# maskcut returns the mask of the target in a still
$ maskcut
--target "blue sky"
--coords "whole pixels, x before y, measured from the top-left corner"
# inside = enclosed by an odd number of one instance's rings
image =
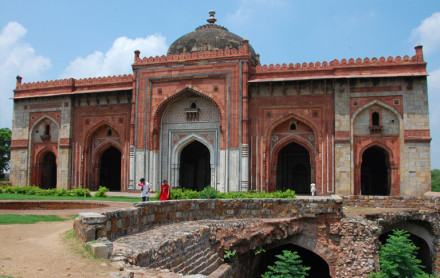
[[[249,0],[233,1],[226,0],[216,1],[115,1],[111,0],[89,1],[78,0],[74,1],[53,0],[49,1],[0,0],[0,127],[12,127],[12,91],[15,87],[15,75],[21,75],[24,82],[44,81],[72,77],[77,78],[127,74],[131,73],[134,49],[140,49],[142,57],[147,56],[163,55],[174,40],[206,23],[210,9],[216,10],[217,24],[227,27],[231,31],[249,40],[264,64],[328,61],[335,59],[414,55],[414,46],[420,44],[424,46],[425,59],[428,63],[428,88],[430,109],[432,168],[440,168],[440,0],[386,0],[368,1],[356,0],[338,1]]]

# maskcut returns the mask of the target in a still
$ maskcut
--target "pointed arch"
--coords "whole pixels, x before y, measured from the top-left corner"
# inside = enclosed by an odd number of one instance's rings
[[[389,110],[399,117],[397,117],[399,120],[399,125],[402,119],[402,115],[394,108],[393,107],[378,100],[374,100],[370,102],[358,108],[353,114],[351,118],[352,125],[353,123],[358,114],[360,113],[369,107],[374,105],[378,105],[383,107]]]
[[[215,183],[215,173],[214,169],[216,158],[216,153],[211,143],[207,140],[201,136],[197,134],[192,134],[183,138],[172,148],[169,168],[172,169],[171,173],[171,177],[167,177],[174,185],[178,185],[180,180],[180,176],[181,158],[182,152],[186,147],[195,142],[202,144],[208,150],[209,154],[209,165],[207,165],[208,171],[205,175],[209,175],[209,184]]]
[[[85,142],[89,142],[93,136],[95,132],[102,128],[103,127],[107,126],[113,129],[118,134],[112,134],[113,137],[117,137],[118,135],[120,138],[120,131],[110,123],[104,119],[87,131],[87,133],[85,137]]]
[[[295,143],[305,148],[309,152],[310,172],[310,177],[312,181],[318,184],[316,172],[317,154],[317,143],[319,135],[317,130],[313,123],[306,119],[294,113],[290,113],[274,122],[269,128],[266,134],[267,141],[265,146],[267,155],[269,155],[269,158],[266,163],[265,179],[267,184],[267,190],[272,191],[276,189],[278,156],[282,149],[292,143]],[[276,128],[289,120],[295,120],[302,123],[312,130],[314,137],[313,142],[309,141],[302,137],[295,134],[292,134],[278,141],[271,147],[272,140],[270,140]]]
[[[56,126],[58,130],[60,130],[60,126],[57,121],[50,116],[49,115],[45,115],[43,116],[36,121],[32,126],[30,130],[30,133],[31,135],[36,126],[38,126],[41,122],[45,120],[49,120],[53,122]]]
[[[220,125],[220,129],[222,130],[222,112],[219,106],[215,100],[205,94],[188,87],[187,87],[175,94],[169,97],[161,103],[158,106],[154,114],[153,119],[153,130],[159,132],[160,127],[160,123],[162,119],[162,117],[167,107],[178,100],[189,94],[193,94],[199,96],[208,100],[213,103],[216,108],[218,112]]]

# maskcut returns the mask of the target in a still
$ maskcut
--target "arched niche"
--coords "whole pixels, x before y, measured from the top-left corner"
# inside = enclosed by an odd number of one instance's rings
[[[209,162],[203,164],[203,173],[209,181],[209,185],[216,186],[217,182],[216,170],[219,162],[220,142],[221,135],[220,128],[220,121],[221,117],[219,112],[218,105],[211,99],[193,91],[186,91],[174,99],[174,102],[168,102],[161,119],[159,150],[160,158],[160,170],[158,180],[162,180],[166,179],[170,181],[171,186],[189,186],[181,184],[181,155],[185,147],[194,141],[198,141],[209,150]],[[205,161],[208,153],[205,151]]]

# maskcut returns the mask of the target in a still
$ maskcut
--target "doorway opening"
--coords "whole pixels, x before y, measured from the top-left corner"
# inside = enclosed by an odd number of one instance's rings
[[[364,151],[362,156],[361,175],[361,195],[380,195],[385,196],[390,194],[390,173],[389,160],[386,152],[381,148],[374,146]]]
[[[101,156],[100,171],[100,186],[105,186],[111,191],[121,191],[121,152],[117,148],[113,147],[109,147],[108,149],[103,152]]]
[[[207,186],[209,186],[211,182],[210,177],[210,153],[208,148],[204,145],[198,141],[194,141],[188,145],[181,151],[180,160],[179,181],[179,185],[182,187],[191,189],[196,190],[201,190]]]
[[[277,175],[277,190],[285,190],[289,189],[294,190],[298,194],[310,194],[311,175],[310,154],[306,148],[297,143],[293,142],[282,149],[278,154]]]
[[[40,171],[41,175],[39,187],[45,189],[47,189],[56,188],[57,178],[57,172],[56,157],[54,153],[49,151],[44,154],[43,154],[40,165]]]

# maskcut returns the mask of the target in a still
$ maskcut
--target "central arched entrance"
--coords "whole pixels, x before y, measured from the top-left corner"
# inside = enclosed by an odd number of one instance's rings
[[[179,182],[179,186],[195,190],[201,190],[205,187],[210,185],[210,153],[208,148],[203,144],[198,141],[194,141],[189,144],[181,151],[180,159]]]
[[[99,181],[100,186],[105,186],[111,191],[121,191],[121,152],[115,147],[111,146],[106,150],[102,153],[100,161],[101,161],[99,171],[100,183]]]
[[[362,156],[361,175],[361,195],[390,195],[390,173],[389,160],[387,152],[381,148],[376,146],[373,146],[364,151]]]
[[[298,194],[310,194],[311,173],[310,154],[306,148],[297,143],[293,142],[283,148],[278,155],[277,173],[276,190],[285,190],[289,189],[293,190]]]
[[[40,166],[40,170],[41,176],[39,186],[41,188],[47,189],[52,188],[56,188],[57,176],[57,172],[56,157],[54,153],[52,152],[48,151],[42,155]]]

